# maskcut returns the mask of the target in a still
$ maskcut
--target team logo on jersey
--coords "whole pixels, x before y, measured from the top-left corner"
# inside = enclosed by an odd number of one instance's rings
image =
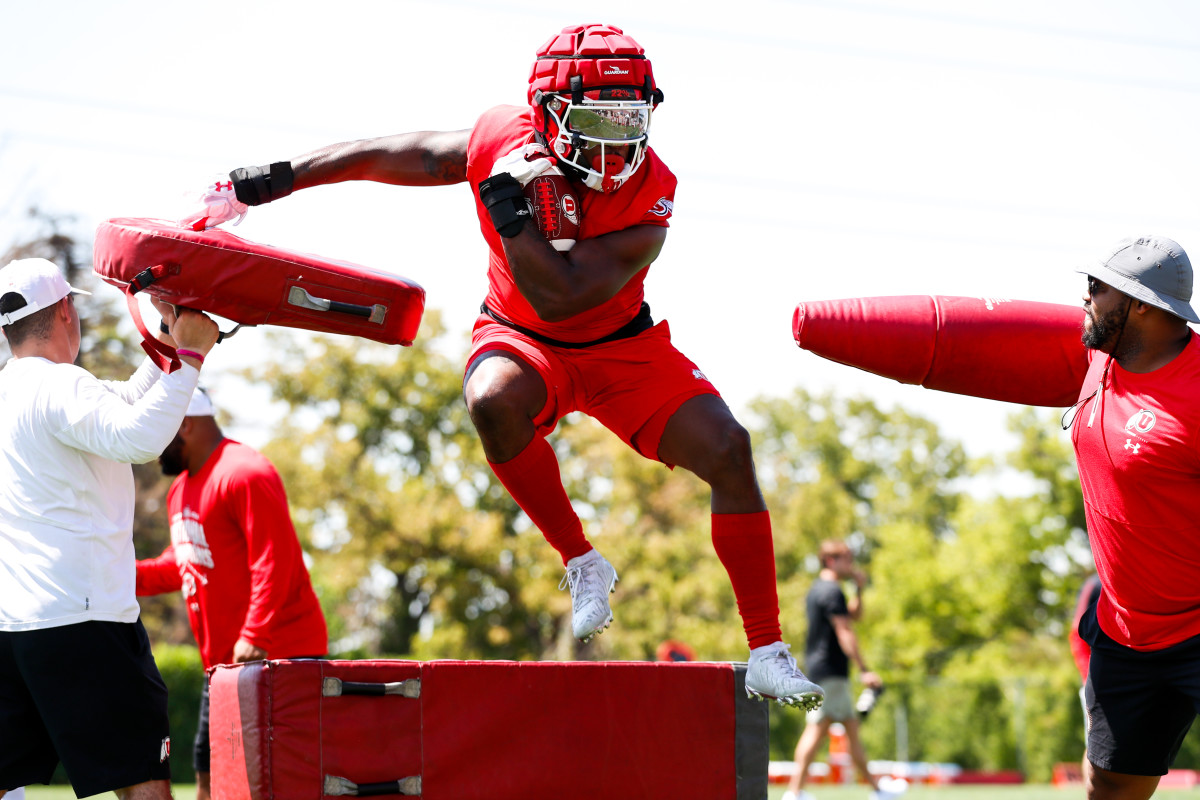
[[[1141,409],[1133,414],[1126,423],[1124,429],[1127,432],[1132,432],[1143,435],[1147,434],[1155,426],[1156,420],[1156,416],[1151,410],[1145,409]]]
[[[657,216],[664,217],[670,216],[673,212],[673,202],[663,196],[647,213]]]
[[[693,369],[692,372],[694,378],[698,380],[708,380],[704,374],[700,369]]]
[[[170,736],[163,738],[160,748],[160,763],[164,762],[169,758],[170,752]]]

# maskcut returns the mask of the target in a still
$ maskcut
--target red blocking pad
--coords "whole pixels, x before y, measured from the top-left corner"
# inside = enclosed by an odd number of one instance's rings
[[[94,272],[105,281],[120,288],[151,293],[175,305],[212,313],[244,325],[266,324],[363,337],[388,344],[412,345],[424,312],[425,292],[418,284],[396,275],[346,262],[249,241],[219,228],[196,232],[167,221],[141,218],[114,218],[98,225],[93,252]]]
[[[210,706],[211,778],[214,798],[322,798],[324,775],[351,776],[358,783],[378,783],[419,775],[421,764],[421,705],[406,696],[323,695],[326,678],[376,683],[399,682],[420,677],[419,662],[389,661],[340,662],[311,659],[251,662],[231,667],[219,666],[210,671]]]
[[[800,303],[793,314],[793,334],[799,347],[831,360],[903,382],[942,391],[1030,405],[1061,407],[1074,404],[1087,370],[1087,354],[1080,340],[1085,311],[1080,307],[1028,301],[946,296],[899,296],[843,299]]]
[[[342,786],[329,777],[341,778],[363,793],[421,796],[427,800],[652,797],[761,798],[767,793],[767,706],[745,698],[743,663],[373,661],[281,660],[215,667],[210,673],[213,800],[319,798]],[[331,677],[348,685],[391,682],[395,694],[323,696],[322,685]]]

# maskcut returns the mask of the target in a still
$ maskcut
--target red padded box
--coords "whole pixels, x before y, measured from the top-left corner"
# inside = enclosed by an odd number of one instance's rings
[[[767,706],[745,697],[744,665],[731,663],[374,661],[278,660],[215,667],[210,674],[213,800],[314,799],[359,788],[358,794],[408,794],[434,800],[570,798],[584,800],[675,797],[740,800],[767,796]],[[392,684],[388,695],[329,694],[330,678],[355,691],[363,683]]]

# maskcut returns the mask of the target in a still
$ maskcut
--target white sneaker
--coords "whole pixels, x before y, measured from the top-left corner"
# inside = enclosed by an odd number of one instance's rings
[[[782,705],[798,706],[806,710],[813,710],[821,706],[824,698],[823,690],[804,675],[799,669],[795,658],[790,655],[790,646],[780,641],[751,651],[745,681],[747,696],[759,700],[774,699]]]
[[[906,792],[909,785],[908,781],[902,778],[893,778],[889,776],[878,778],[878,790],[870,792],[870,800],[894,800]]]
[[[566,566],[566,573],[559,585],[560,590],[569,586],[572,599],[572,622],[574,637],[585,643],[608,627],[614,621],[607,596],[614,591],[618,578],[615,568],[594,548],[587,553],[569,560]]]

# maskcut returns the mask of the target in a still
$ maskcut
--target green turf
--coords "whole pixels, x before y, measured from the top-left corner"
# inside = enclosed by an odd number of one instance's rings
[[[39,786],[26,787],[26,800],[75,800],[76,796],[71,788],[65,785]],[[196,788],[194,784],[177,784],[172,787],[176,800],[195,800]],[[102,800],[112,800],[115,796],[112,792],[96,796]]]

